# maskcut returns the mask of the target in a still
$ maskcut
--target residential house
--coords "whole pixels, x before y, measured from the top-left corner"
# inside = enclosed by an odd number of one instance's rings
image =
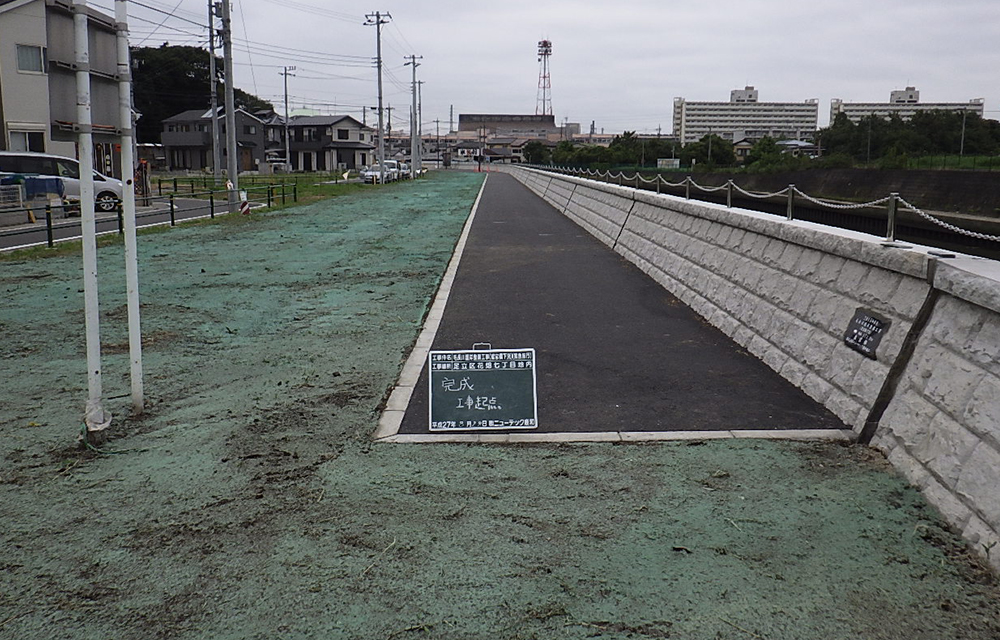
[[[261,110],[254,113],[257,118],[262,121],[264,129],[265,159],[268,163],[284,164],[286,155],[284,137],[285,133],[284,124],[284,118],[272,110]]]
[[[78,134],[74,11],[69,0],[0,0],[0,150],[21,150],[43,152],[77,158],[77,140]],[[114,18],[87,6],[91,91],[91,116],[93,131],[95,170],[120,178],[120,114],[117,69],[117,37]]]
[[[375,162],[375,152],[376,130],[349,116],[302,116],[292,118],[289,123],[290,134],[291,162],[292,169],[298,171],[326,171],[356,169]]]
[[[212,170],[213,159],[211,109],[196,109],[180,113],[164,120],[161,141],[166,153],[168,169],[200,171]],[[238,107],[235,114],[239,172],[257,171],[266,165],[265,151],[266,145],[265,123],[258,117]],[[223,170],[228,166],[227,135],[223,108],[219,107],[218,114],[220,160]]]

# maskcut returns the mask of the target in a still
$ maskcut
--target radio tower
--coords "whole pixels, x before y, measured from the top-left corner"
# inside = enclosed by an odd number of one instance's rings
[[[553,115],[551,101],[551,85],[549,69],[549,59],[552,53],[552,43],[548,40],[543,40],[538,42],[538,59],[540,64],[536,110],[536,115]]]

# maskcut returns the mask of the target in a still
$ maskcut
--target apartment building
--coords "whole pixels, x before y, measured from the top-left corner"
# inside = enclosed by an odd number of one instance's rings
[[[864,117],[875,116],[886,119],[894,115],[904,120],[910,120],[918,111],[933,111],[937,110],[974,113],[982,117],[984,113],[984,100],[980,98],[973,99],[965,103],[920,103],[920,92],[914,87],[907,87],[903,90],[895,90],[890,92],[890,99],[888,103],[848,103],[839,98],[831,99],[830,119],[831,123],[835,120],[838,114],[843,113],[856,125]]]
[[[0,150],[45,152],[77,158],[77,111],[75,32],[72,5],[68,0],[0,0]],[[120,154],[119,91],[117,73],[117,37],[114,18],[88,7],[89,51],[95,170],[120,178]]]
[[[817,130],[819,105],[818,100],[812,99],[800,103],[760,102],[758,92],[753,86],[732,90],[729,102],[703,102],[689,101],[682,97],[675,98],[673,114],[673,134],[683,144],[694,142],[709,134],[714,134],[724,139],[735,142],[746,139],[757,140],[767,136],[777,139],[812,140]]]

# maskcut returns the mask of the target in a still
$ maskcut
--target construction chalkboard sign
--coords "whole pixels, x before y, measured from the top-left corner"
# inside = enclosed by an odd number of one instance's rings
[[[537,407],[535,349],[490,349],[458,351],[431,351],[428,357],[429,385],[430,431],[537,429]]]

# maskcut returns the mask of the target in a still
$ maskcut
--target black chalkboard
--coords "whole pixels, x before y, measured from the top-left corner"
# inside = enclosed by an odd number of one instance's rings
[[[537,405],[534,349],[463,350],[461,351],[431,351],[428,357],[429,385],[430,431],[488,430],[493,429],[537,429]]]
[[[855,313],[844,336],[845,344],[857,351],[872,359],[877,359],[876,350],[891,321],[878,314],[862,308],[858,308]]]

